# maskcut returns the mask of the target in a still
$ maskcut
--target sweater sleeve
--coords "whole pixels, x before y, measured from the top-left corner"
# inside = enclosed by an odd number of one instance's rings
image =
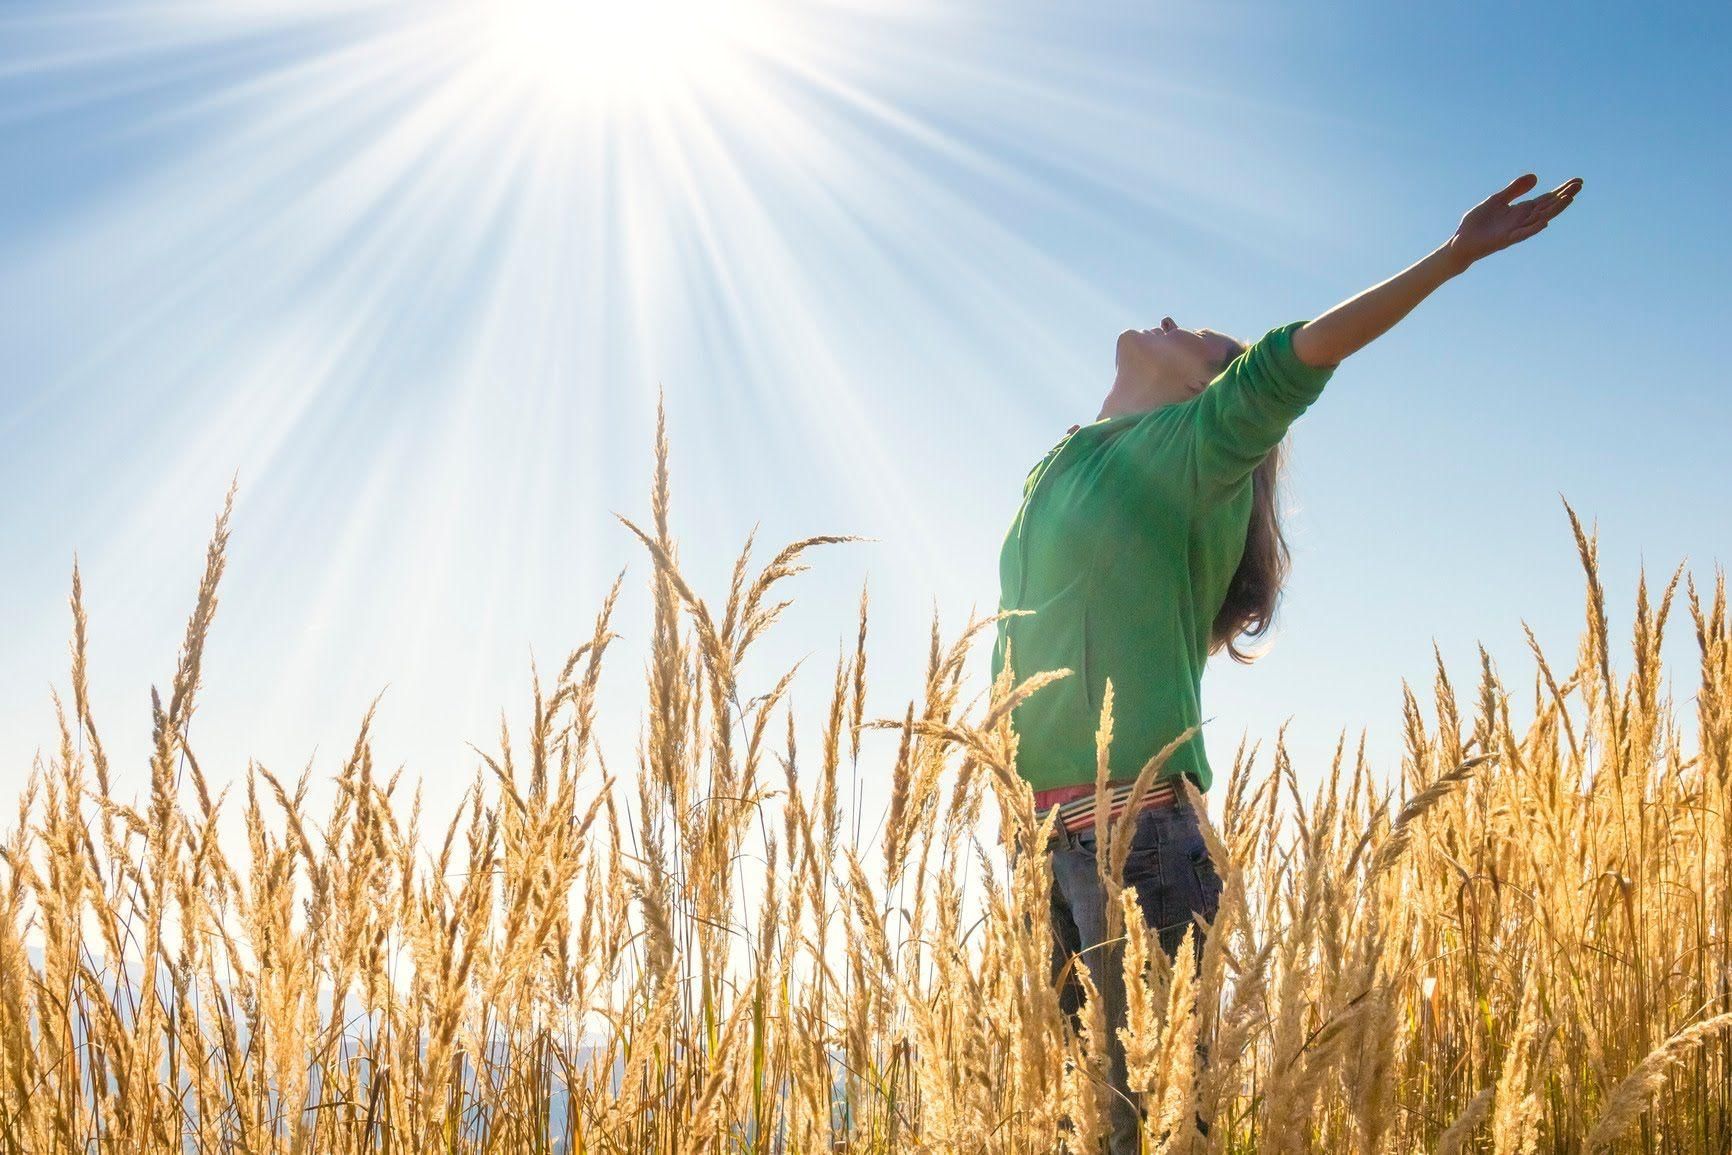
[[[1193,400],[1195,453],[1199,496],[1206,501],[1222,497],[1237,488],[1280,441],[1294,420],[1319,396],[1335,367],[1313,367],[1301,361],[1292,349],[1292,333],[1305,322],[1298,320],[1271,330],[1244,351]]]

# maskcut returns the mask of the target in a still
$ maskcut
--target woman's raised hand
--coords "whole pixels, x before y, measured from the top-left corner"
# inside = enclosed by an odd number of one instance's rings
[[[1291,336],[1292,350],[1301,362],[1313,366],[1333,366],[1388,330],[1440,285],[1467,269],[1475,260],[1536,234],[1569,205],[1584,182],[1575,177],[1542,196],[1516,204],[1513,199],[1534,188],[1536,176],[1526,173],[1467,212],[1452,237],[1403,271],[1345,301],[1296,329]]]
[[[1463,269],[1480,258],[1521,241],[1544,229],[1549,222],[1566,208],[1583,185],[1581,178],[1572,178],[1549,192],[1525,201],[1516,202],[1515,198],[1531,190],[1538,181],[1532,173],[1521,176],[1468,211],[1445,247]]]

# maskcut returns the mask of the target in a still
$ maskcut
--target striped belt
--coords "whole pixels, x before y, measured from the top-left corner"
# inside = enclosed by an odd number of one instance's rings
[[[1055,826],[1071,833],[1092,829],[1095,821],[1095,786],[1088,784],[1045,789],[1034,793],[1035,822],[1043,821],[1053,809],[1059,811]],[[1143,797],[1142,809],[1175,805],[1179,800],[1179,792],[1171,780],[1154,783]],[[1124,810],[1134,785],[1132,781],[1107,783],[1108,821],[1117,818]]]

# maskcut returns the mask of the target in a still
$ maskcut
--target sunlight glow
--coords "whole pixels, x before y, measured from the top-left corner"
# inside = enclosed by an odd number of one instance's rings
[[[712,90],[727,83],[751,53],[767,49],[775,28],[766,4],[752,0],[476,0],[486,8],[486,48],[492,68],[564,108],[583,108],[654,102],[683,91]]]
[[[881,565],[963,607],[990,574],[999,530],[929,499],[931,480],[989,466],[1000,425],[960,442],[947,427],[965,415],[1008,413],[1002,369],[978,350],[1011,360],[1025,391],[1088,379],[1092,347],[1055,336],[1091,328],[1115,303],[1051,247],[1092,219],[1094,199],[1068,197],[1066,180],[1163,203],[1179,179],[1220,198],[1213,150],[1241,136],[1161,118],[1157,71],[1111,72],[1054,44],[1028,56],[984,0],[231,0],[27,0],[28,21],[0,14],[0,119],[41,161],[0,194],[22,222],[0,264],[0,345],[25,388],[0,387],[0,426],[55,419],[111,457],[76,526],[61,526],[97,586],[106,572],[130,599],[114,617],[173,624],[184,611],[183,559],[203,549],[207,520],[240,465],[249,536],[252,609],[229,601],[226,628],[267,654],[216,757],[350,741],[307,720],[342,717],[394,683],[411,759],[438,764],[495,723],[490,710],[532,646],[564,645],[637,547],[612,515],[642,509],[645,454],[662,387],[681,470],[677,501],[696,559],[733,556],[761,510],[801,532],[862,529],[887,543],[848,565]],[[816,587],[807,612],[853,615],[856,580]],[[150,680],[166,640],[140,643],[117,685]],[[15,476],[50,475],[73,451],[0,460]],[[60,653],[60,625],[45,614],[36,643]],[[928,626],[921,595],[893,612]]]

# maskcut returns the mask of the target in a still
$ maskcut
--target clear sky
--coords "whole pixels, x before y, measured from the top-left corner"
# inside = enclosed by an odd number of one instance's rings
[[[756,524],[760,559],[797,535],[855,532],[877,540],[821,550],[752,672],[766,690],[781,667],[806,655],[796,706],[813,726],[863,582],[875,601],[869,713],[897,717],[920,680],[934,607],[947,635],[997,603],[997,554],[1027,471],[1073,422],[1093,420],[1110,379],[1115,334],[1162,317],[1254,337],[1383,279],[1446,238],[1465,208],[1521,173],[1586,180],[1574,207],[1542,235],[1477,267],[1340,370],[1295,431],[1283,503],[1295,564],[1270,655],[1248,668],[1218,658],[1203,683],[1210,757],[1223,773],[1241,733],[1270,742],[1284,721],[1304,779],[1318,781],[1342,732],[1390,770],[1397,759],[1402,678],[1427,693],[1435,641],[1459,684],[1472,687],[1481,641],[1520,693],[1532,682],[1520,623],[1567,665],[1582,621],[1583,586],[1560,494],[1598,528],[1621,652],[1640,564],[1658,585],[1683,561],[1702,586],[1732,551],[1731,383],[1718,352],[1732,325],[1730,7],[1678,5],[888,2],[637,5],[657,19],[522,0],[502,18],[476,0],[344,4],[323,0],[8,0],[0,13],[0,770],[9,792],[53,737],[50,684],[65,687],[68,570],[81,558],[92,621],[95,704],[128,789],[143,784],[151,684],[168,681],[213,517],[232,474],[241,481],[231,560],[194,736],[210,774],[336,766],[368,701],[383,688],[380,757],[427,776],[444,802],[497,734],[500,707],[522,719],[532,654],[547,668],[583,637],[615,573],[628,569],[610,684],[610,765],[630,766],[640,703],[649,560],[613,513],[646,520],[656,388],[666,389],[681,556],[701,590],[720,599],[733,556]],[[1681,700],[1689,695],[1693,641],[1680,603],[1668,651]],[[864,774],[868,823],[885,799],[883,744]]]

